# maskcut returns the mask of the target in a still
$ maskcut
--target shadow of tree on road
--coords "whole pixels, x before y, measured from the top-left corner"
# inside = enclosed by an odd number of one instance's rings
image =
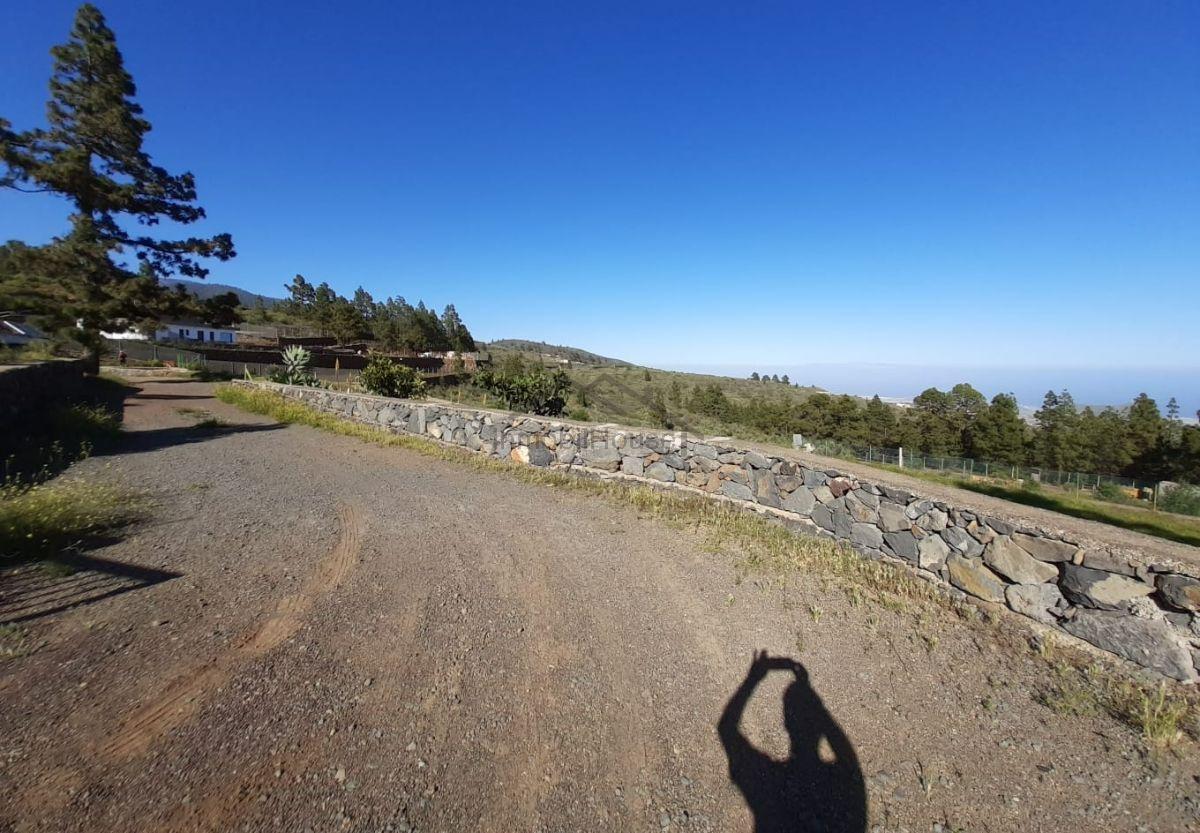
[[[756,833],[865,833],[867,821],[866,789],[861,769],[852,745],[810,684],[805,667],[791,658],[769,657],[765,651],[755,655],[746,678],[728,702],[718,723],[718,733],[728,758],[731,781],[739,788],[754,816]],[[772,670],[791,672],[795,677],[783,696],[783,719],[791,742],[790,758],[780,762],[754,747],[740,730],[741,718],[756,687]],[[825,740],[834,760],[822,760],[821,740]]]
[[[234,424],[210,427],[202,425],[196,425],[132,431],[122,434],[119,441],[95,452],[92,456],[123,455],[148,452],[172,446],[203,442],[227,435],[241,433],[254,433],[278,430],[286,426],[279,424]]]
[[[131,564],[79,553],[61,555],[56,560],[57,570],[48,570],[38,563],[26,563],[0,572],[0,624],[9,625],[25,622],[167,581],[179,577],[180,573]],[[114,543],[115,539],[91,543]]]

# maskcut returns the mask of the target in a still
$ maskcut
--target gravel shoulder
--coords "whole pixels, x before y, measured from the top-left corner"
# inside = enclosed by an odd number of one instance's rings
[[[719,551],[696,529],[642,517],[632,508],[298,426],[281,427],[216,402],[207,383],[150,379],[128,405],[124,446],[78,465],[78,475],[142,487],[153,505],[148,520],[90,556],[173,576],[23,622],[40,650],[0,663],[0,830],[737,831],[764,830],[809,830],[801,819],[843,801],[846,831],[1200,830],[1200,773],[1194,746],[1149,755],[1133,731],[1103,716],[1062,716],[1035,702],[1049,675],[1020,627],[967,622],[947,611],[871,609],[840,588],[800,573],[781,579],[740,572],[737,552]],[[810,686],[793,687],[793,673],[772,670],[750,698],[740,725],[745,743],[757,750],[755,778],[784,777],[788,815],[735,787],[717,722],[759,649],[803,663]],[[196,410],[224,420],[223,430],[196,429]],[[850,810],[856,794],[866,797],[866,827]],[[836,751],[842,734],[853,749],[849,757]]]

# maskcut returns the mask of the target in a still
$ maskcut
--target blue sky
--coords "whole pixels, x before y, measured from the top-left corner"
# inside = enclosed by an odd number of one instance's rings
[[[153,125],[149,148],[160,165],[195,172],[209,230],[233,233],[240,256],[213,268],[212,279],[276,294],[296,271],[348,294],[356,285],[440,306],[453,301],[478,338],[520,337],[567,343],[653,365],[791,365],[849,362],[1022,367],[1198,367],[1200,358],[1200,4],[1181,3],[628,3],[162,3],[102,1]],[[9,3],[0,42],[0,112],[19,128],[41,123],[52,44],[65,39],[73,3]],[[0,237],[42,241],[65,228],[65,206],[50,199],[0,192]]]

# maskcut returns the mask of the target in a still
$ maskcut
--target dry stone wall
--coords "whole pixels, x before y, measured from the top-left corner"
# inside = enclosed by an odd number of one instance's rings
[[[10,429],[22,422],[36,421],[47,409],[65,402],[71,402],[81,397],[84,388],[86,364],[83,360],[54,360],[21,365],[10,365],[0,366],[0,429]]]
[[[1174,560],[1154,561],[1154,553],[1112,548],[1093,542],[1069,540],[1059,533],[959,508],[887,485],[871,483],[796,457],[770,454],[718,440],[707,441],[682,434],[581,424],[548,418],[265,383],[238,382],[275,390],[319,410],[399,433],[422,436],[498,458],[546,468],[582,468],[705,493],[779,517],[794,528],[842,541],[867,558],[895,560],[968,596],[998,604],[1178,681],[1196,682],[1200,668],[1200,579],[1194,566]]]

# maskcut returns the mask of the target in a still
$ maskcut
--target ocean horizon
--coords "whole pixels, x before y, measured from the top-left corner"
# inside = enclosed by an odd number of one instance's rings
[[[1069,390],[1079,407],[1124,407],[1143,391],[1155,400],[1164,416],[1169,398],[1176,397],[1183,419],[1194,421],[1200,408],[1200,368],[1120,368],[959,366],[852,363],[815,363],[811,364],[746,365],[740,364],[692,364],[666,365],[664,369],[725,376],[748,377],[751,372],[788,375],[790,382],[806,386],[813,385],[833,393],[868,397],[876,395],[891,401],[908,401],[931,386],[946,390],[961,382],[967,382],[989,398],[998,393],[1012,393],[1023,408],[1035,410],[1040,407],[1047,391]]]

